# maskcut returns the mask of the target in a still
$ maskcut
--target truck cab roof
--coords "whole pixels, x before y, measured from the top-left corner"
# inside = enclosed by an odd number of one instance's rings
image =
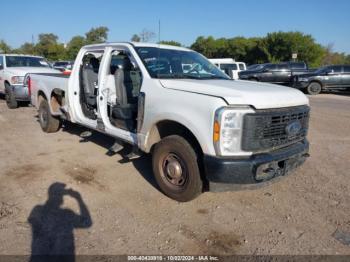
[[[184,51],[193,51],[189,49],[188,48],[176,46],[160,44],[151,43],[137,42],[107,42],[105,43],[99,44],[95,44],[84,46],[83,48],[87,49],[100,48],[108,47],[110,46],[127,45],[135,47],[151,47],[155,48],[168,49]]]

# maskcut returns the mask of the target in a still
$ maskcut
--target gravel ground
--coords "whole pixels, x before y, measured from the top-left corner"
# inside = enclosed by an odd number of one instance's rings
[[[78,136],[84,129],[70,125],[56,134],[46,134],[42,132],[37,121],[35,108],[23,107],[16,110],[7,109],[4,99],[0,101],[0,254],[31,254],[32,247],[37,253],[48,248],[61,252],[81,254],[214,254],[218,255],[241,254],[350,254],[350,247],[333,237],[350,233],[350,95],[325,94],[310,98],[312,108],[310,130],[311,156],[305,164],[293,174],[277,183],[257,190],[219,193],[206,193],[190,203],[178,203],[166,197],[156,189],[152,176],[150,158],[146,156],[131,162],[125,162],[120,155],[108,156],[107,151],[113,140],[96,132],[86,141]],[[37,240],[32,242],[32,226]],[[48,242],[52,243],[49,247],[44,244]],[[79,217],[81,207],[83,211]]]

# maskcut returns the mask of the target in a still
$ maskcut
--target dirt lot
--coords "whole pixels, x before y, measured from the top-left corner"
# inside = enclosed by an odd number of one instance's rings
[[[149,157],[144,157],[133,162],[124,163],[120,155],[109,156],[105,153],[113,140],[97,133],[87,140],[82,140],[78,135],[84,130],[75,126],[70,126],[55,134],[46,134],[42,132],[37,121],[35,108],[27,107],[11,110],[7,109],[4,100],[0,101],[0,254],[31,254],[31,249],[38,250],[48,248],[59,250],[73,251],[77,254],[285,254],[350,254],[350,247],[341,243],[333,237],[334,231],[350,233],[350,95],[325,94],[310,98],[312,109],[310,134],[311,158],[294,174],[273,185],[254,191],[215,193],[206,193],[190,203],[178,203],[166,197],[154,186]],[[79,204],[87,206],[83,217],[79,217]],[[62,190],[63,186],[56,182],[65,184],[82,195],[69,190]],[[40,240],[32,243],[32,227]],[[45,247],[45,237],[50,238],[53,246]],[[63,207],[59,207],[62,197],[64,201]],[[50,189],[50,200],[46,203]]]

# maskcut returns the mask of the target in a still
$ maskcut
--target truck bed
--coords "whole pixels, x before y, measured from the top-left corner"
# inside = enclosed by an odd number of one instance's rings
[[[61,74],[49,73],[42,73],[38,74],[30,74],[31,82],[31,101],[32,105],[38,107],[37,103],[38,99],[38,95],[39,91],[44,93],[47,98],[51,97],[54,90],[56,91],[54,92],[60,91],[67,92],[69,77],[69,76]]]

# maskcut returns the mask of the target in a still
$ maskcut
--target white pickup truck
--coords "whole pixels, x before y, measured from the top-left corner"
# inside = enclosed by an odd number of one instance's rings
[[[70,121],[112,136],[116,139],[115,151],[121,150],[123,144],[131,144],[135,150],[152,154],[153,170],[155,178],[161,190],[168,196],[178,201],[190,201],[204,191],[219,191],[237,188],[250,188],[266,184],[278,177],[283,176],[302,164],[308,155],[309,144],[306,138],[308,129],[309,113],[308,99],[302,92],[288,87],[231,79],[199,53],[180,47],[141,43],[108,43],[86,46],[81,49],[77,57],[70,77],[52,75],[30,74],[25,81],[31,93],[31,101],[38,109],[41,128],[45,132],[57,132],[63,121]]]
[[[60,73],[60,71],[52,69],[49,65],[47,61],[42,57],[29,55],[9,54],[0,54],[0,94],[5,94],[6,101],[7,105],[10,109],[18,108],[18,101],[22,101],[26,102],[30,100],[27,88],[23,85],[24,78],[26,74],[31,73]]]

